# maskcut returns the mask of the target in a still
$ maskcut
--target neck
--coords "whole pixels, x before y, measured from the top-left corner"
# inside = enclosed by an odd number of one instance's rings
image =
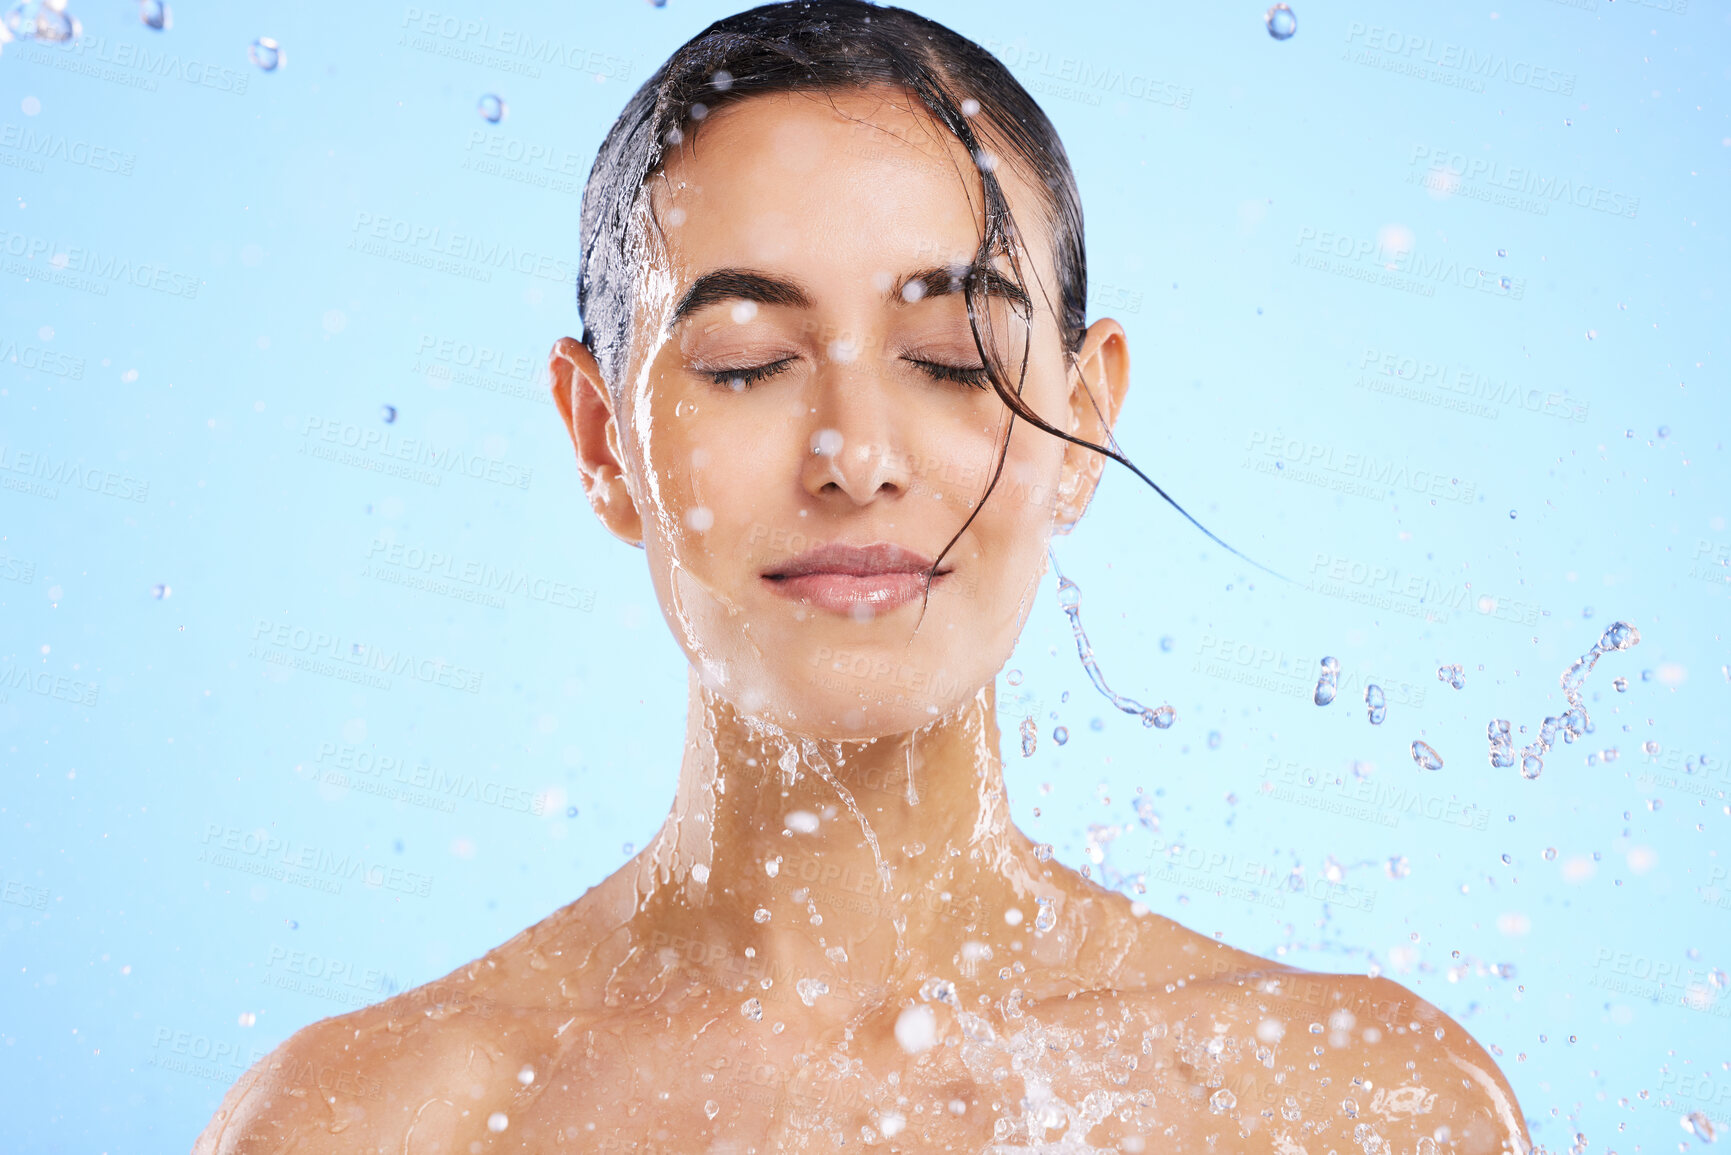
[[[994,687],[987,685],[970,703],[918,730],[861,741],[816,741],[748,720],[693,675],[690,684],[687,742],[676,801],[639,874],[639,913],[688,955],[712,959],[752,958],[786,997],[797,978],[818,978],[838,995],[837,984],[863,994],[921,970],[927,959],[953,971],[955,959],[989,957],[1008,963],[1007,939],[1031,932],[1037,909],[1035,895],[1053,891],[1031,843],[1010,821],[999,756]],[[980,942],[998,943],[992,955],[982,955]],[[1021,921],[1005,920],[1011,907],[1024,912]]]

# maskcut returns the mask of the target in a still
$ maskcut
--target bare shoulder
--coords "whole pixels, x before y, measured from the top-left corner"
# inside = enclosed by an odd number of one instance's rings
[[[300,1029],[236,1081],[194,1147],[194,1155],[241,1155],[292,1150],[298,1155],[400,1148],[411,1133],[469,1137],[459,1149],[487,1134],[489,1119],[517,1108],[538,1072],[549,1070],[558,1051],[561,1032],[584,1014],[583,999],[572,1000],[549,974],[576,949],[595,946],[578,900],[448,975],[359,1010],[315,1022]]]
[[[1235,1038],[1250,1076],[1241,1083],[1272,1132],[1285,1130],[1287,1140],[1304,1148],[1305,1131],[1322,1141],[1359,1143],[1371,1133],[1398,1149],[1469,1153],[1526,1152],[1531,1146],[1513,1091],[1495,1063],[1463,1027],[1420,996],[1387,978],[1305,972],[1257,960],[1257,965],[1192,984],[1186,999],[1192,1044],[1203,1022],[1209,1035]]]
[[[233,1155],[290,1150],[312,1154],[328,1151],[367,1149],[401,1135],[413,1120],[407,1116],[410,1106],[426,1102],[429,1088],[452,1087],[471,1043],[479,1041],[486,1008],[477,998],[466,999],[466,1013],[451,1014],[438,1002],[441,979],[370,1007],[308,1024],[237,1079],[194,1148],[195,1155]],[[432,1019],[438,1019],[438,1029],[428,1029]]]

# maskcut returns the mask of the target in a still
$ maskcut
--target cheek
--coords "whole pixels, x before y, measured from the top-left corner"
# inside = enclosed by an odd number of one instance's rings
[[[765,496],[777,492],[775,457],[758,437],[742,436],[719,421],[704,422],[702,407],[693,415],[688,401],[684,413],[667,432],[659,434],[649,462],[659,470],[659,520],[676,532],[676,549],[683,560],[697,564],[703,557],[722,562],[764,535],[772,521]]]

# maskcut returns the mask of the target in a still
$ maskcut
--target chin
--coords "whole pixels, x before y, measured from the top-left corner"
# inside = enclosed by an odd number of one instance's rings
[[[888,675],[880,677],[881,685],[827,668],[801,669],[779,677],[767,676],[762,679],[735,679],[722,685],[706,677],[704,685],[722,697],[742,716],[776,727],[791,734],[823,741],[855,741],[905,733],[927,726],[972,700],[975,694],[961,692],[959,685],[942,687],[946,694],[887,684]]]

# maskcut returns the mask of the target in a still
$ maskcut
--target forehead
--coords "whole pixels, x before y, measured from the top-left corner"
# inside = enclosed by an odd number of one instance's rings
[[[979,174],[965,147],[908,94],[890,88],[832,92],[794,92],[752,97],[718,109],[671,155],[653,189],[653,203],[681,281],[723,265],[779,269],[821,282],[839,275],[869,275],[913,266],[972,261],[984,226]],[[1048,220],[1043,202],[1008,158],[999,158],[994,169],[1019,227],[1017,234],[1036,270],[1051,269]],[[983,116],[974,117],[975,132],[987,152],[997,152]],[[1029,276],[1036,301],[1042,295]]]

